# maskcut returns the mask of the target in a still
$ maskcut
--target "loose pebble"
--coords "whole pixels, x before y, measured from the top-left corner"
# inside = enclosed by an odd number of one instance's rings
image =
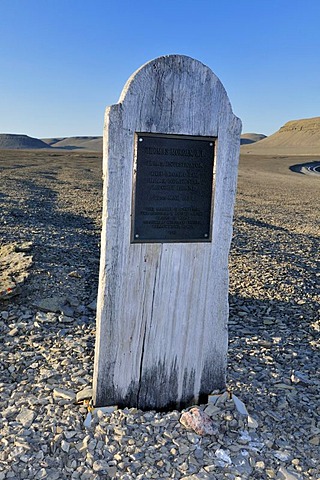
[[[62,398],[67,400],[71,400],[71,401],[75,400],[76,396],[76,395],[73,391],[69,390],[65,390],[60,388],[56,388],[53,390],[53,394],[54,398]]]

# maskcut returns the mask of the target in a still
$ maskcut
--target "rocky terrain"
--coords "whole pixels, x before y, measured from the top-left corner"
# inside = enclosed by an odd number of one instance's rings
[[[320,478],[319,335],[319,226],[318,203],[320,184],[318,177],[297,174],[288,168],[298,161],[289,157],[278,158],[249,155],[241,157],[233,240],[230,259],[230,299],[228,392],[215,392],[200,409],[209,415],[211,423],[209,434],[192,430],[181,423],[181,412],[143,412],[133,408],[92,409],[90,403],[95,334],[95,301],[97,292],[102,195],[101,184],[101,157],[98,153],[42,151],[0,151],[0,239],[0,284],[11,281],[10,291],[0,287],[0,327],[2,342],[0,353],[0,479],[34,479],[63,480],[176,478],[186,480],[209,479],[257,479],[314,480]]]

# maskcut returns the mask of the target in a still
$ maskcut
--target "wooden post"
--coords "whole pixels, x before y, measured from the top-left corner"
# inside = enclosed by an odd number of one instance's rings
[[[118,103],[107,108],[105,117],[103,174],[104,178],[103,216],[94,377],[94,405],[99,406],[115,404],[122,406],[134,406],[144,409],[162,409],[180,407],[198,402],[200,397],[225,386],[226,376],[228,301],[228,256],[231,242],[233,209],[235,198],[241,127],[241,122],[233,113],[226,93],[220,81],[210,69],[195,59],[178,55],[162,56],[149,62],[132,75],[125,86]],[[206,221],[207,209],[202,216],[201,207],[193,207],[192,198],[200,202],[202,197],[199,172],[211,154],[202,154],[202,142],[211,148],[213,157],[212,206],[209,212],[209,232],[203,232],[204,238],[197,238],[201,223],[194,220],[196,211]],[[180,193],[191,181],[182,178],[195,176],[195,196],[181,197]],[[169,217],[154,213],[157,197],[166,206]],[[146,212],[134,210],[139,197],[141,203],[150,201],[153,207],[146,207]],[[161,182],[161,196],[148,193],[153,192],[151,182]],[[184,226],[180,205],[191,212]],[[139,137],[150,146],[139,153]],[[148,174],[166,177],[161,180],[145,180]],[[134,231],[145,226],[145,241]],[[179,180],[168,179],[173,165],[174,178],[183,177]],[[191,147],[187,140],[200,142]],[[146,193],[139,193],[146,184]],[[198,233],[191,230],[198,225]],[[180,215],[178,220],[173,211]]]

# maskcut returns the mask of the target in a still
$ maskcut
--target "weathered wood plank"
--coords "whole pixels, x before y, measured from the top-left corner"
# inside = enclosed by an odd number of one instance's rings
[[[163,408],[196,402],[200,396],[225,385],[227,344],[228,294],[228,254],[231,240],[233,207],[235,196],[241,124],[233,114],[225,91],[221,83],[208,67],[189,57],[174,55],[156,59],[139,69],[128,81],[117,104],[106,110],[104,137],[104,196],[100,275],[97,314],[97,332],[94,379],[94,401],[96,405],[114,404],[136,406],[143,408]],[[133,183],[134,132],[147,132],[218,137],[215,167],[215,186],[212,243],[130,243]]]

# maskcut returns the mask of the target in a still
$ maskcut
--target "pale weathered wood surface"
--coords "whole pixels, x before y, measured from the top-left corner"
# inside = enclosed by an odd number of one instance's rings
[[[227,345],[228,293],[228,255],[231,241],[233,208],[235,196],[241,125],[240,120],[233,115],[227,95],[221,83],[209,68],[189,57],[173,55],[159,58],[144,65],[127,81],[118,103],[106,110],[104,137],[104,195],[100,274],[97,315],[97,332],[94,379],[94,404],[99,405],[115,404],[153,408],[163,408],[196,402],[200,396],[225,385]],[[149,132],[218,137],[215,167],[215,192],[212,243],[156,243],[130,244],[131,210],[133,182],[134,132]]]

